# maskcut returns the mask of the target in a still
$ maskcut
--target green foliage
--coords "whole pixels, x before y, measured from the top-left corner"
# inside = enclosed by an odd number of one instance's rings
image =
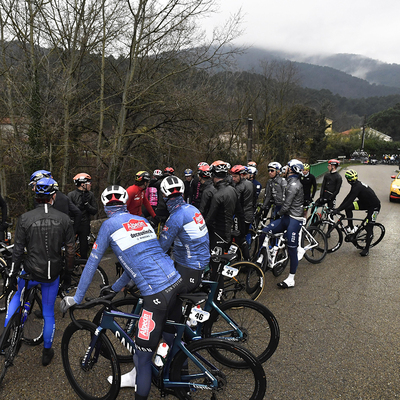
[[[368,120],[368,125],[374,129],[375,129],[390,136],[395,140],[400,140],[400,103],[398,103],[392,107],[380,112],[373,114]]]

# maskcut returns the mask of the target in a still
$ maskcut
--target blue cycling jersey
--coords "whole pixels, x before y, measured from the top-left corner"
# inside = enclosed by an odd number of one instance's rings
[[[167,201],[167,207],[170,215],[165,224],[159,240],[162,249],[166,252],[174,242],[173,253],[173,257],[176,262],[186,267],[199,270],[204,268],[209,262],[210,257],[209,238],[207,227],[204,218],[197,208],[185,202],[181,196],[172,198]]]
[[[143,217],[130,214],[124,206],[113,206],[104,208],[110,218],[103,222],[89,258],[81,277],[74,299],[78,304],[82,301],[99,263],[106,250],[110,246],[124,269],[123,276],[111,287],[116,291],[120,291],[132,278],[143,296],[153,295],[160,292],[175,283],[180,277],[174,266],[173,262],[163,251],[160,246],[155,233],[148,221]]]

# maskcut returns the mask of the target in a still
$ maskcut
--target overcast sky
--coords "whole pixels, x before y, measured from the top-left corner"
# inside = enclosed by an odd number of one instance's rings
[[[359,54],[385,62],[400,64],[400,0],[338,0],[330,2],[322,0],[219,0],[220,12],[206,21],[206,27],[221,25],[234,12],[241,9],[243,17],[243,28],[245,32],[238,42],[253,46],[286,51],[301,52],[309,54],[329,53],[327,54],[346,53]]]

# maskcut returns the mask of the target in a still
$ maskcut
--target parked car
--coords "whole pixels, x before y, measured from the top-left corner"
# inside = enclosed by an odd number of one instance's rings
[[[392,175],[391,178],[394,179],[391,184],[390,189],[390,195],[389,199],[391,202],[395,200],[399,200],[400,198],[400,172],[396,175]]]

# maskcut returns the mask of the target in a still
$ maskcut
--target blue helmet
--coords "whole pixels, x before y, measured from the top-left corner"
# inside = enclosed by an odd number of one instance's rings
[[[185,169],[184,173],[185,177],[192,176],[193,174],[193,173],[192,169],[188,169],[190,168],[186,169]]]
[[[58,185],[56,181],[54,179],[45,177],[46,178],[39,179],[36,183],[35,190],[36,196],[48,195],[49,196],[53,195],[57,190],[58,189]]]
[[[41,179],[44,178],[51,178],[52,176],[51,172],[46,170],[37,170],[31,175],[29,185],[31,185],[31,186]]]

